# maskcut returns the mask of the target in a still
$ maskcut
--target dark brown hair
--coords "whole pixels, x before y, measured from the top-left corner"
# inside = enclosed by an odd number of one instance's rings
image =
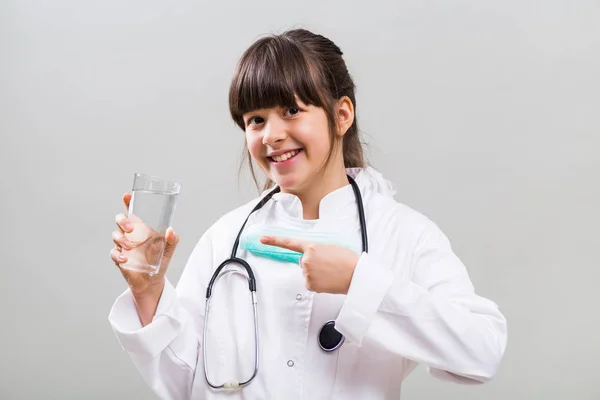
[[[245,130],[243,115],[249,111],[277,106],[286,107],[297,107],[295,95],[306,104],[322,108],[327,115],[331,145],[326,163],[328,163],[334,148],[337,125],[335,105],[340,98],[347,96],[351,101],[356,112],[355,85],[348,71],[340,48],[327,38],[303,29],[298,29],[261,38],[249,47],[239,60],[229,91],[229,105],[232,118],[241,129]],[[343,159],[346,168],[361,167],[365,164],[362,145],[358,133],[356,114],[353,123],[343,137]],[[254,181],[258,184],[247,146],[244,150]],[[271,187],[274,183],[268,180],[263,189]]]

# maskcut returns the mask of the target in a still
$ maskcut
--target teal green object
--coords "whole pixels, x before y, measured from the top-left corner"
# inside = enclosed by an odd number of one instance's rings
[[[279,261],[300,264],[300,260],[302,256],[302,253],[295,252],[275,246],[267,245],[260,242],[260,237],[247,237],[243,245],[244,249],[258,256],[269,258]]]
[[[359,243],[355,243],[351,238],[336,232],[322,232],[302,229],[295,227],[281,227],[269,225],[258,224],[247,227],[246,231],[242,236],[240,240],[240,247],[257,256],[268,258],[278,261],[299,264],[303,253],[296,252],[276,246],[267,245],[260,242],[260,238],[264,236],[273,236],[283,238],[291,238],[316,243],[333,244],[348,248],[360,255]]]

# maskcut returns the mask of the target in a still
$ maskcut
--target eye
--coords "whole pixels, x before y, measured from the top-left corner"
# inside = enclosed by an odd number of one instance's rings
[[[264,122],[264,120],[262,117],[258,116],[253,116],[255,117],[250,117],[247,121],[246,125],[248,126],[253,125],[260,124]]]
[[[290,108],[286,110],[285,114],[291,116],[293,116],[299,113],[301,111],[297,108]]]

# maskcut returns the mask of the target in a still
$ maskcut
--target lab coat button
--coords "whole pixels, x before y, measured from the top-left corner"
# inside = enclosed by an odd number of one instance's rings
[[[292,360],[288,360],[287,363],[288,367],[293,367],[294,365],[294,361]]]
[[[297,294],[296,298],[297,300],[301,300],[302,299],[302,295],[301,294]]]

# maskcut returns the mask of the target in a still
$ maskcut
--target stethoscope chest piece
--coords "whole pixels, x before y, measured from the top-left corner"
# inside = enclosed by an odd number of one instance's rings
[[[335,321],[327,321],[322,327],[319,332],[318,338],[318,342],[321,349],[327,352],[331,352],[336,350],[343,344],[344,340],[344,336],[335,329]]]

